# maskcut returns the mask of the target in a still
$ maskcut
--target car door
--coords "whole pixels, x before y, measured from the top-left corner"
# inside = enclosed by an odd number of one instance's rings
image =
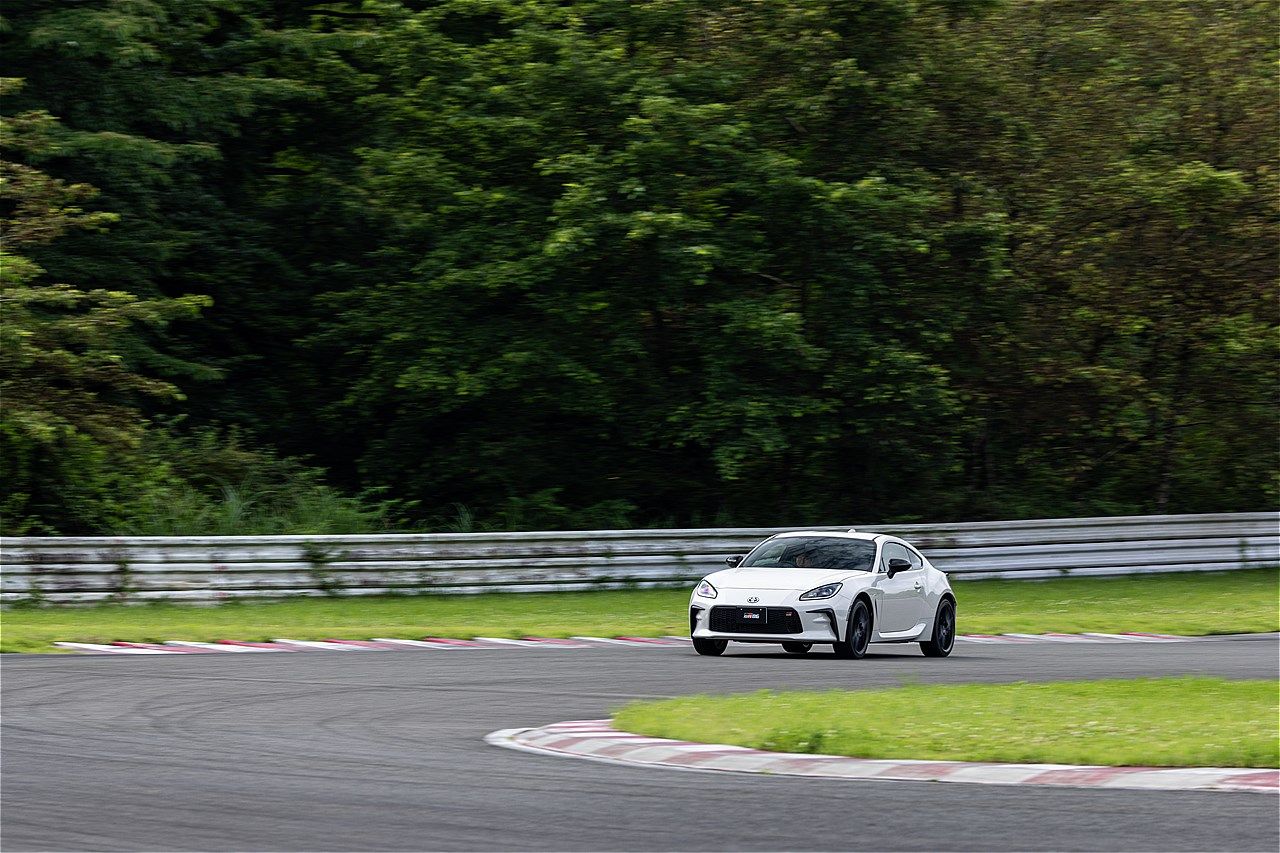
[[[912,566],[912,571],[903,574],[909,575],[911,580],[911,588],[915,604],[915,613],[912,625],[927,621],[932,615],[932,609],[929,604],[928,572],[924,558],[914,547],[906,546],[908,559]]]
[[[879,629],[880,633],[893,633],[907,631],[923,621],[925,591],[923,562],[920,556],[901,544],[889,542],[884,545],[878,570],[880,574],[877,584],[881,590],[879,614],[880,622]],[[911,563],[912,569],[897,573],[891,579],[888,575],[888,562],[893,559],[902,559]]]

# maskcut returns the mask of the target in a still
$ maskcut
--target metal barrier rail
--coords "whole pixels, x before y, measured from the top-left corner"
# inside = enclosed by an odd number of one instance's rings
[[[28,600],[62,603],[120,600],[174,599],[203,602],[242,597],[589,589],[688,583],[723,566],[725,556],[745,552],[764,538],[786,528],[352,535],[340,536],[123,537],[0,538],[0,598],[7,603]],[[998,577],[1041,578],[1069,575],[1111,575],[1153,572],[1228,570],[1280,565],[1280,512],[1087,518],[965,523],[857,526],[860,531],[891,532],[916,544],[941,569],[958,578]]]

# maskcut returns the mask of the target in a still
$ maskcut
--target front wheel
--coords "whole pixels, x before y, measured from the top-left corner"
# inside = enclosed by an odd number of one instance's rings
[[[695,650],[699,655],[714,656],[719,656],[726,650],[728,641],[717,639],[692,638],[692,642]]]
[[[781,647],[787,652],[793,654],[803,654],[808,653],[811,649],[813,644],[805,642],[784,642]]]
[[[870,640],[872,623],[871,614],[866,602],[860,599],[855,602],[850,611],[846,639],[833,644],[835,655],[840,658],[853,659],[860,659],[865,656]]]
[[[930,657],[948,657],[954,645],[955,635],[955,606],[949,599],[944,599],[940,604],[936,615],[933,632],[930,639],[919,644],[924,655]]]

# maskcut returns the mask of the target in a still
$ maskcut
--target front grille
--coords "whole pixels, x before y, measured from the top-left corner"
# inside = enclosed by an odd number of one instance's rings
[[[711,609],[710,626],[711,631],[727,633],[770,634],[801,634],[803,630],[799,614],[791,608],[767,607],[767,617],[763,625],[758,620],[741,620],[740,615],[742,607],[716,606]]]

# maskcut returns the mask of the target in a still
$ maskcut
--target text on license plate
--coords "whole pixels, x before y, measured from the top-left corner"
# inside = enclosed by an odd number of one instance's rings
[[[767,612],[763,608],[755,609],[749,609],[745,608],[741,610],[740,618],[745,621],[757,621],[763,623],[767,621]]]

